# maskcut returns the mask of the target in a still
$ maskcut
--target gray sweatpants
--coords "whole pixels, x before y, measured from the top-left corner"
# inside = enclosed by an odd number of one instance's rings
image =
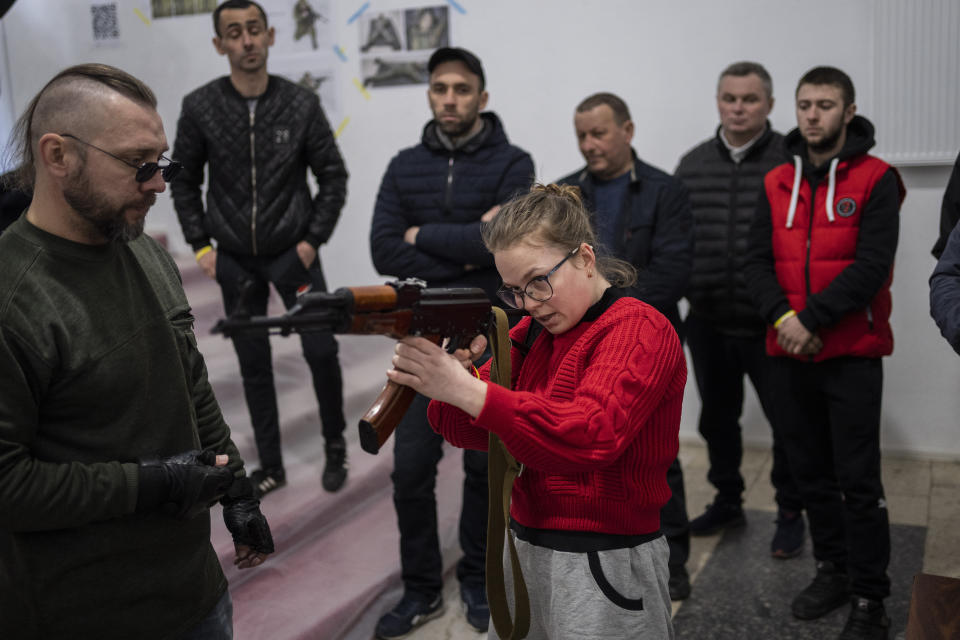
[[[674,636],[668,587],[668,544],[663,536],[635,547],[588,553],[562,552],[518,540],[511,530],[508,535],[513,535],[530,600],[531,618],[528,640],[672,640]],[[512,616],[514,610],[513,587],[508,545],[504,545],[504,568],[507,596]],[[488,640],[500,640],[491,621],[488,634]]]

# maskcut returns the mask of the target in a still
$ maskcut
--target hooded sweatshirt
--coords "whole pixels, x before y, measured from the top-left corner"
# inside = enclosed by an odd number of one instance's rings
[[[866,152],[875,145],[873,125],[858,115],[848,124],[846,141],[838,155],[818,167],[810,163],[805,142],[797,128],[788,134],[785,142],[794,162],[780,165],[767,174],[750,233],[750,247],[745,271],[751,296],[768,325],[767,350],[770,355],[787,355],[776,343],[776,333],[771,324],[793,308],[802,324],[810,331],[819,334],[825,346],[812,360],[817,361],[844,355],[879,357],[892,352],[892,333],[888,322],[891,308],[889,287],[899,230],[899,208],[906,191],[896,170]]]

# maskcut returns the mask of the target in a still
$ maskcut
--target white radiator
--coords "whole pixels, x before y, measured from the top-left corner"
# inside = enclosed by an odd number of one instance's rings
[[[878,146],[874,152],[893,164],[952,164],[960,151],[960,0],[878,0],[875,6],[874,77],[875,92],[872,113],[868,115],[877,128]]]

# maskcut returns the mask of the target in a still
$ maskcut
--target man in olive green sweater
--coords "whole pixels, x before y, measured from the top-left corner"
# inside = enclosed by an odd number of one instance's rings
[[[34,193],[29,209],[0,236],[0,476],[0,638],[231,638],[232,610],[225,578],[210,542],[209,507],[219,500],[236,545],[238,567],[258,566],[273,549],[272,538],[215,399],[192,330],[193,319],[173,260],[155,241],[141,234],[147,211],[179,167],[162,156],[168,147],[152,91],[136,78],[106,65],[85,64],[67,69],[53,78],[28,106],[14,133],[22,160],[19,178]]]

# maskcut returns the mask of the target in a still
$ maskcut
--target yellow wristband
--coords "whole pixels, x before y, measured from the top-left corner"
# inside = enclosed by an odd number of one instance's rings
[[[480,375],[478,369],[473,365],[471,365],[473,375],[478,379],[480,379]]]
[[[773,325],[775,329],[778,329],[781,324],[788,318],[793,317],[797,315],[795,310],[791,309],[775,321]]]
[[[204,256],[214,250],[211,245],[207,245],[199,250],[195,254],[195,259],[198,261]]]

